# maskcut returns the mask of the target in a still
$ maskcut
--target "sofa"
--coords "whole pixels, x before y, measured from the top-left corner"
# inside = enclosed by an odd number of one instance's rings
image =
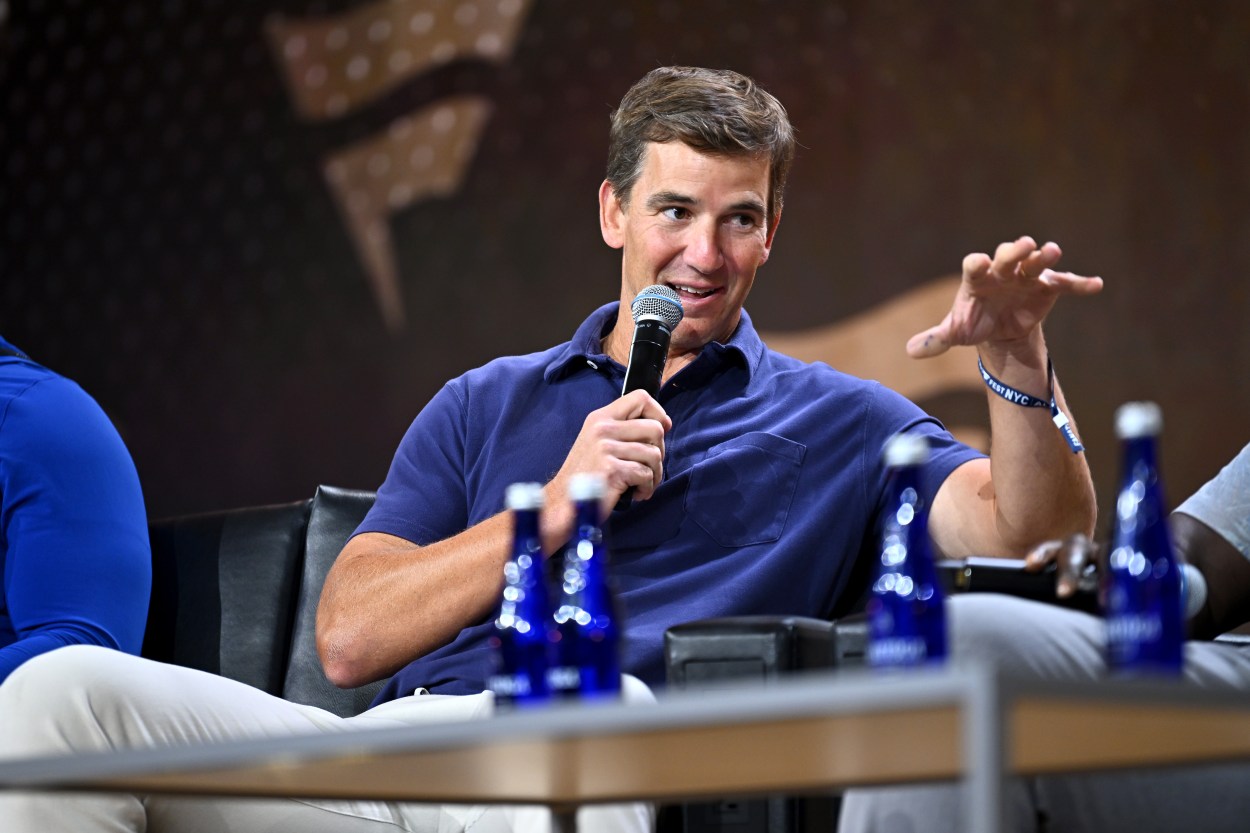
[[[374,492],[320,486],[309,500],[154,520],[149,527],[153,558],[153,588],[142,655],[152,659],[219,674],[295,702],[318,706],[341,716],[355,715],[368,707],[382,682],[351,689],[337,689],[324,675],[315,645],[315,615],[321,589],[331,564],[375,500]]]

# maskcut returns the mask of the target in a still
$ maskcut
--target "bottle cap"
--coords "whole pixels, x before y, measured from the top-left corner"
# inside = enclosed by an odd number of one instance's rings
[[[580,473],[572,476],[568,489],[569,498],[573,501],[598,500],[603,497],[605,490],[604,478],[600,475],[595,473]]]
[[[884,464],[890,468],[921,464],[927,461],[929,454],[929,447],[927,438],[922,435],[905,433],[895,435],[888,440],[883,451]]]
[[[1121,405],[1117,410],[1115,420],[1116,436],[1123,441],[1147,436],[1157,436],[1162,430],[1162,418],[1160,406],[1153,402],[1131,402]]]
[[[531,511],[541,509],[544,504],[544,497],[541,483],[523,482],[509,485],[506,490],[505,497],[505,502],[508,509],[514,511]]]

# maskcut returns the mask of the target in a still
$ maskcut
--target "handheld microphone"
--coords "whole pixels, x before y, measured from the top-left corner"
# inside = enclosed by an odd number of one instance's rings
[[[621,396],[641,388],[654,398],[658,394],[665,365],[672,332],[682,320],[684,312],[677,292],[667,286],[656,284],[647,287],[640,291],[631,304],[631,314],[635,323],[635,330]],[[629,508],[635,488],[629,487],[618,500],[615,510]]]
[[[631,313],[636,325],[621,396],[641,388],[654,397],[658,393],[666,360],[672,331],[677,327],[684,315],[678,293],[667,286],[656,284],[645,288],[636,296],[631,305]]]

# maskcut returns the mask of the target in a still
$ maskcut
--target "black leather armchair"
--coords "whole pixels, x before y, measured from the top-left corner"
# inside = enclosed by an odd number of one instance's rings
[[[319,706],[344,717],[366,709],[382,683],[376,683],[353,689],[339,689],[325,678],[316,650],[314,626],[317,603],[328,569],[375,499],[374,493],[320,486],[311,499],[291,503],[238,509],[153,521],[149,528],[153,553],[153,589],[142,655],[151,659],[191,667],[235,679],[294,702]]]

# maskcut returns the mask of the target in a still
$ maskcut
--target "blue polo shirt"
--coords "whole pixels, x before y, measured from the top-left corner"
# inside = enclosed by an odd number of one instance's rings
[[[928,435],[932,449],[924,485],[930,499],[952,469],[982,455],[952,439],[942,425],[905,398],[875,382],[858,379],[823,364],[806,364],[765,347],[746,313],[728,343],[712,343],[662,387],[657,398],[674,423],[666,442],[665,479],[652,498],[611,514],[605,530],[624,626],[621,667],[656,688],[664,683],[663,634],[673,624],[709,617],[760,614],[836,616],[855,603],[868,585],[872,550],[881,526],[887,474],[880,461],[883,444],[896,432],[907,430]],[[561,466],[588,414],[619,397],[625,368],[602,353],[601,339],[616,322],[617,303],[596,310],[569,342],[540,353],[499,359],[447,383],[416,418],[401,442],[375,504],[356,532],[383,532],[425,545],[450,537],[502,511],[506,486],[517,481],[548,482]],[[410,694],[418,687],[452,695],[482,691],[491,666],[492,615],[398,672],[379,695],[378,702]]]

